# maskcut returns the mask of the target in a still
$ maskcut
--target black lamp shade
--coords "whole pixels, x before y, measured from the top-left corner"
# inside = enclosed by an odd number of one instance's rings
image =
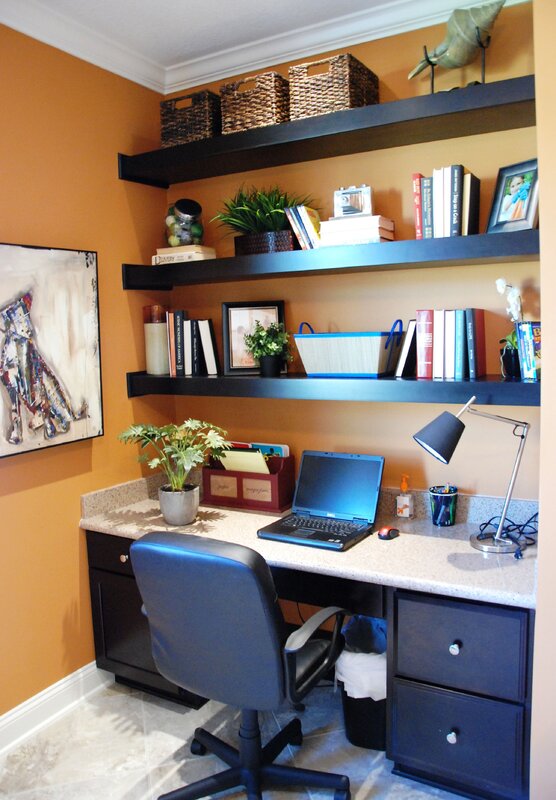
[[[448,412],[444,412],[416,433],[413,438],[424,448],[436,458],[446,464],[448,464],[456,448],[465,427],[461,420],[454,415]]]

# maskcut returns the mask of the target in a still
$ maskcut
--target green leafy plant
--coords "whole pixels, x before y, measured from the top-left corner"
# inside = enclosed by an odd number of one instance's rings
[[[224,209],[214,216],[212,221],[217,221],[223,226],[230,228],[232,232],[244,234],[260,232],[268,232],[285,230],[289,227],[285,209],[292,206],[301,205],[311,205],[312,201],[309,197],[290,195],[276,186],[269,189],[258,189],[254,187],[247,189],[241,187],[233,198],[224,201]]]
[[[258,361],[263,356],[281,356],[286,360],[292,361],[292,357],[290,351],[290,342],[289,333],[285,330],[283,322],[272,322],[266,328],[256,319],[254,328],[251,333],[245,334],[244,339],[247,351]]]
[[[504,345],[504,350],[518,350],[517,339],[517,335],[515,329],[507,335],[503,338],[499,340],[499,343]]]
[[[230,445],[225,439],[226,431],[210,423],[193,419],[188,419],[178,425],[172,423],[162,426],[141,423],[132,425],[117,437],[123,442],[140,444],[142,449],[149,447],[154,451],[154,458],[144,453],[137,458],[142,462],[146,462],[151,469],[160,469],[166,476],[173,492],[183,490],[192,469],[205,463],[209,456],[219,458]]]

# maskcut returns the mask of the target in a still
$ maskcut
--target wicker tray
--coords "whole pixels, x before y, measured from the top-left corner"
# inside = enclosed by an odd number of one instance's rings
[[[220,99],[218,95],[208,91],[202,91],[167,100],[160,103],[161,113],[161,147],[167,147],[216,136],[221,133]]]
[[[220,89],[222,112],[222,133],[227,134],[259,127],[281,123],[289,120],[289,88],[288,81],[276,72],[270,72],[251,76],[236,82],[224,85]]]
[[[342,54],[311,62],[289,67],[290,93],[290,116],[292,120],[378,103],[378,77],[351,54]],[[328,64],[328,71],[310,75],[310,69]]]

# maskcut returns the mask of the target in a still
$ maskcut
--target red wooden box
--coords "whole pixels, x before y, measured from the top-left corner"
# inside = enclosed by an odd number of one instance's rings
[[[219,461],[211,461],[209,466],[203,468],[203,502],[208,504],[258,510],[281,512],[291,506],[295,485],[294,456],[282,457],[273,457],[268,460],[269,474],[226,470]]]

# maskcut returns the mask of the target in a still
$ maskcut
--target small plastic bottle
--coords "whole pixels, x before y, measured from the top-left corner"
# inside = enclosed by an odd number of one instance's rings
[[[408,492],[408,481],[409,475],[405,474],[402,474],[400,489],[401,494],[396,497],[396,513],[398,517],[409,518],[413,517],[414,510],[413,505],[413,495]]]

